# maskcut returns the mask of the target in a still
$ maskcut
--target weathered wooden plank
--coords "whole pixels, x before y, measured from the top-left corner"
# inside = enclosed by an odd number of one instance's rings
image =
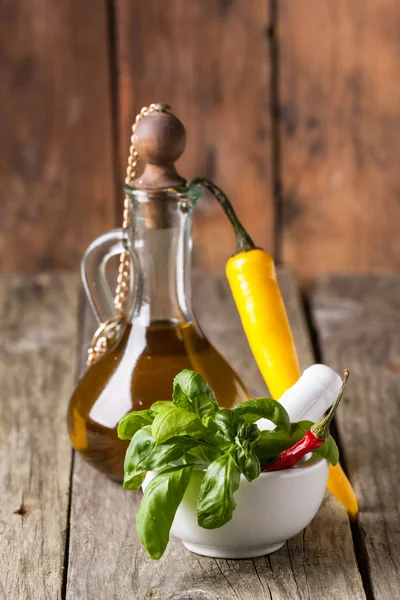
[[[97,473],[76,457],[74,465],[67,600],[101,600],[135,598],[139,599],[154,598],[165,600],[193,599],[226,600],[234,597],[243,600],[258,600],[269,598],[274,600],[323,599],[351,600],[365,598],[353,551],[352,539],[346,514],[333,498],[327,497],[315,520],[305,531],[276,553],[268,557],[242,561],[222,560],[196,556],[186,551],[178,540],[172,539],[164,557],[158,562],[150,561],[137,539],[135,532],[135,517],[141,495],[127,492]],[[196,279],[195,294],[198,318],[209,337],[226,356],[243,377],[251,393],[261,395],[266,391],[247,345],[231,296],[224,279],[208,275]],[[289,314],[304,367],[313,362],[311,348],[300,306],[299,298],[292,279],[288,273],[280,271],[279,275]]]
[[[4,277],[0,279],[0,329],[1,333],[0,354],[0,488],[1,492],[0,511],[0,597],[5,600],[29,600],[61,598],[66,531],[72,455],[65,424],[65,403],[75,379],[78,299],[77,278],[71,275],[44,275],[32,278]]]
[[[284,225],[283,236],[283,259],[305,283],[328,272],[347,273],[392,270],[400,267],[400,239],[397,226],[400,219],[400,175],[397,158],[400,152],[399,127],[400,79],[394,75],[400,71],[397,24],[400,16],[399,3],[395,0],[383,0],[379,2],[312,0],[304,2],[285,0],[278,3],[278,24],[281,138],[282,193]]]
[[[118,43],[120,117],[120,172],[124,173],[132,121],[142,106],[161,101],[170,104],[187,129],[187,147],[179,165],[180,174],[188,178],[200,175],[214,179],[230,196],[246,226],[250,229],[256,242],[265,247],[273,246],[273,205],[271,191],[271,157],[269,62],[268,33],[270,22],[268,4],[265,0],[229,1],[202,0],[180,1],[143,0],[133,3],[129,0],[116,0]],[[231,229],[218,204],[207,195],[197,207],[194,227],[196,262],[213,269],[222,269],[234,244]]]
[[[108,45],[107,4],[106,0],[57,0],[5,0],[0,6],[0,35],[1,41],[0,64],[0,105],[1,109],[0,140],[0,268],[9,272],[36,271],[40,269],[77,267],[84,248],[95,236],[114,225],[115,206],[114,201],[113,160]]]
[[[348,394],[338,415],[338,427],[344,447],[344,455],[349,474],[360,502],[359,526],[366,552],[374,596],[378,600],[399,599],[400,595],[399,575],[400,571],[400,484],[399,480],[400,460],[398,427],[400,414],[400,275],[395,276],[329,277],[318,284],[313,297],[313,306],[324,359],[337,369],[349,368],[351,372]]]

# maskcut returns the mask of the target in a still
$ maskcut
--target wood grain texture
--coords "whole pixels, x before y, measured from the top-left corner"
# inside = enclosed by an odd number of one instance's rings
[[[341,370],[347,367],[351,373],[347,395],[338,414],[338,426],[344,449],[344,457],[349,474],[360,502],[359,524],[363,543],[366,549],[373,592],[376,600],[399,599],[400,595],[399,577],[400,571],[400,484],[398,475],[400,470],[400,448],[398,430],[400,417],[400,276],[377,277],[366,276],[357,278],[337,277],[325,278],[316,288],[313,298],[313,306],[324,358],[333,367]]]
[[[60,599],[61,595],[72,455],[65,424],[65,404],[75,379],[78,300],[78,281],[74,276],[53,275],[32,278],[4,277],[0,279],[0,484],[1,495],[0,510],[0,598],[6,600]]]
[[[387,271],[400,267],[400,243],[396,225],[400,218],[398,157],[399,153],[400,98],[398,36],[399,4],[394,0],[376,2],[315,0],[298,1],[234,0],[135,0],[58,0],[3,0],[0,9],[0,112],[0,268],[4,271],[30,272],[55,267],[76,268],[85,247],[95,236],[121,222],[122,184],[127,157],[131,124],[140,107],[155,100],[168,101],[188,128],[188,147],[178,167],[184,176],[204,175],[213,179],[227,192],[257,244],[269,249],[279,246],[281,258],[290,265],[304,287],[325,272]],[[216,202],[207,195],[195,210],[195,258],[197,263],[221,271],[234,245],[231,229]],[[279,123],[271,128],[271,107],[279,109]],[[269,5],[278,8],[276,17],[270,14]]]
[[[0,269],[10,272],[29,272],[57,268],[77,268],[84,249],[93,238],[114,225],[115,206],[113,173],[112,132],[108,54],[107,10],[105,0],[60,0],[56,1],[6,0],[0,6],[0,35],[1,41],[0,64],[0,111]]]
[[[397,0],[383,0],[379,2],[314,0],[303,2],[285,0],[278,3],[278,34],[279,58],[283,224],[283,260],[290,265],[303,284],[328,272],[370,272],[400,268],[400,238],[397,225],[400,219],[400,172],[398,168],[400,141],[397,132],[400,126],[400,80],[397,76],[400,66],[397,25],[400,12]]]
[[[273,242],[273,205],[271,195],[269,84],[270,73],[268,37],[269,19],[268,3],[263,0],[249,0],[245,3],[238,0],[193,0],[186,2],[179,0],[140,0],[133,3],[128,0],[116,0],[116,20],[118,36],[119,90],[120,106],[120,173],[125,172],[131,125],[140,108],[152,102],[167,102],[187,129],[187,148],[177,165],[178,171],[183,177],[207,176],[223,188],[238,209],[238,213],[258,244],[271,249]],[[222,270],[235,245],[231,228],[215,200],[208,195],[197,205],[195,219],[195,258],[197,264]]]
[[[365,598],[353,551],[353,545],[348,520],[344,511],[331,496],[327,496],[316,518],[305,531],[272,555],[251,560],[218,560],[194,555],[184,549],[180,541],[172,538],[165,556],[158,562],[152,561],[138,542],[135,531],[135,519],[140,499],[140,494],[127,492],[87,466],[80,458],[76,457],[73,477],[71,523],[67,593],[67,600],[123,600],[127,598],[169,600],[226,600],[234,598],[242,600],[278,600],[315,599],[352,600]],[[222,277],[206,275],[196,277],[195,282],[197,315],[207,334],[242,376],[251,393],[258,396],[266,393],[265,387],[248,347],[226,282]],[[299,297],[290,274],[280,271],[279,276],[303,366],[307,366],[313,362],[310,343],[300,307]],[[92,323],[85,327],[90,338]]]

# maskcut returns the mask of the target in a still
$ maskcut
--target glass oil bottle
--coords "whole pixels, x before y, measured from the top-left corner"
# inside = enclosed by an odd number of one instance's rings
[[[122,481],[124,456],[128,443],[117,438],[117,423],[127,412],[149,408],[154,401],[171,399],[174,375],[186,368],[198,371],[212,387],[221,406],[229,407],[248,398],[248,393],[237,374],[204,335],[194,315],[191,298],[192,202],[173,163],[183,150],[185,142],[184,128],[178,119],[164,110],[154,110],[141,119],[135,137],[137,152],[147,164],[142,177],[126,185],[126,199],[129,210],[129,227],[104,234],[90,245],[83,259],[82,272],[87,294],[100,323],[116,319],[113,298],[105,276],[105,266],[110,256],[128,251],[130,268],[129,288],[124,318],[120,320],[106,349],[97,356],[78,383],[70,401],[68,412],[68,427],[72,444],[88,463],[114,480]]]

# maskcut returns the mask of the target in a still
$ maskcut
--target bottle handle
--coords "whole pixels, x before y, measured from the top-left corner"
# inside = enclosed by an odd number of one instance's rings
[[[131,258],[130,263],[130,288],[128,294],[125,310],[125,314],[129,317],[133,304],[137,300],[138,292],[138,273],[136,257],[134,253],[123,229],[115,229],[104,234],[95,239],[88,247],[83,257],[81,264],[81,275],[87,297],[98,323],[102,323],[117,316],[117,312],[114,305],[114,297],[107,279],[106,272],[106,266],[109,259],[124,252],[129,252]]]

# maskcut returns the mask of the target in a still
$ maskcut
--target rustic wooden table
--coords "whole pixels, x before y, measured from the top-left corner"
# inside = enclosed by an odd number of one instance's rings
[[[303,368],[320,359],[341,372],[346,365],[352,373],[349,391],[338,415],[337,428],[343,463],[355,487],[362,509],[357,523],[351,526],[344,510],[328,493],[313,523],[275,554],[251,560],[216,560],[191,554],[175,539],[160,562],[150,561],[135,535],[135,517],[140,495],[129,493],[91,469],[71,452],[65,425],[66,407],[83,355],[78,349],[85,345],[94,325],[82,300],[80,284],[75,276],[59,274],[32,277],[6,277],[0,280],[0,387],[1,391],[0,490],[0,598],[6,600],[65,599],[69,600],[154,599],[162,600],[288,599],[400,599],[399,447],[400,401],[400,276],[328,277],[316,285],[310,304],[314,322],[312,335],[305,319],[295,285],[288,271],[280,270],[280,279]],[[266,392],[246,343],[224,278],[207,275],[196,277],[197,314],[208,335],[242,375],[252,394],[261,395]]]

